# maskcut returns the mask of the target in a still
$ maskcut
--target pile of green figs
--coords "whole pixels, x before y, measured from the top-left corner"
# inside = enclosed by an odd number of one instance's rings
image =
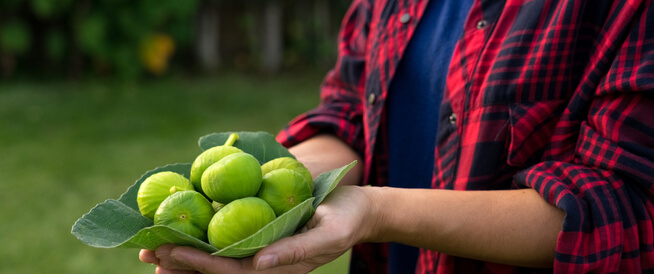
[[[224,144],[206,150],[196,157],[192,165],[189,179],[180,174],[169,171],[158,172],[144,180],[138,190],[137,201],[140,213],[153,220],[155,225],[164,225],[180,231],[209,243],[220,250],[250,236],[295,206],[312,197],[314,186],[310,172],[302,163],[290,157],[280,157],[262,164],[253,156],[233,146],[238,139],[238,134],[232,133]]]

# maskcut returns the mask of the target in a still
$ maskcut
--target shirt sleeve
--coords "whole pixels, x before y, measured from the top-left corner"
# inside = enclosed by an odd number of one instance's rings
[[[646,29],[654,27],[644,19],[653,16],[651,9],[646,9],[639,17],[635,16],[623,42],[618,42],[611,58],[595,87],[576,93],[571,100],[571,105],[586,106],[583,110],[567,110],[559,124],[571,128],[568,135],[554,135],[563,138],[577,138],[572,161],[549,161],[540,163],[517,174],[515,178],[519,185],[535,188],[548,202],[566,211],[564,222],[558,238],[555,259],[555,272],[576,273],[602,272],[609,273],[634,273],[654,269],[654,231],[653,226],[654,206],[652,202],[654,195],[654,79],[654,33]],[[575,111],[584,114],[579,120],[569,116]]]
[[[286,147],[290,147],[311,137],[320,134],[333,134],[347,143],[361,155],[363,155],[365,147],[363,128],[363,92],[365,71],[368,29],[370,17],[370,4],[359,0],[353,2],[343,20],[338,40],[338,55],[336,66],[328,72],[321,86],[320,95],[321,101],[317,107],[293,119],[277,136],[277,141]]]

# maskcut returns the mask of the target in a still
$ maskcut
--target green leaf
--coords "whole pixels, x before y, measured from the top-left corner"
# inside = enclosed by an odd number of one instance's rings
[[[343,177],[357,162],[353,162],[349,165],[320,174],[314,181],[315,188],[313,197],[305,201],[276,219],[251,236],[230,246],[220,250],[203,241],[169,227],[158,225],[153,225],[153,221],[140,214],[136,200],[138,189],[145,179],[155,173],[163,171],[171,171],[179,173],[188,178],[190,174],[191,163],[172,164],[150,170],[143,175],[117,200],[111,199],[99,204],[74,223],[71,233],[84,243],[92,247],[107,248],[131,248],[154,249],[163,244],[170,243],[194,247],[216,255],[237,258],[251,256],[264,247],[282,238],[293,235],[315,213],[315,209],[336,186]],[[264,161],[273,155],[290,156],[287,150],[277,143],[270,143],[272,135],[265,133],[239,132],[240,136],[245,137],[236,142],[242,141],[244,151],[256,151]],[[199,141],[202,148],[208,148],[213,144],[222,144],[230,133],[220,133],[206,136]],[[262,138],[257,141],[251,138]]]
[[[145,217],[135,210],[116,200],[110,199],[103,203],[99,204],[81,218],[73,225],[72,234],[78,237],[81,241],[90,246],[99,247],[117,247],[124,243],[132,236],[145,227],[153,225],[153,221]]]
[[[239,136],[238,140],[234,143],[234,146],[256,157],[262,164],[270,160],[280,157],[290,157],[295,158],[288,150],[275,140],[274,136],[266,132],[236,132]],[[201,137],[199,141],[199,146],[204,150],[217,146],[223,145],[232,132],[224,132],[222,133],[214,133]]]
[[[110,199],[98,205],[82,217],[73,225],[72,232],[79,240],[88,245],[93,247],[108,248],[120,247],[125,248],[130,248],[155,249],[160,245],[168,243],[175,243],[181,245],[192,246],[208,252],[216,252],[216,248],[196,238],[169,227],[157,225],[153,226],[153,221],[141,215],[138,211],[133,209],[117,200]]]
[[[161,167],[148,171],[117,200],[110,199],[98,205],[82,217],[73,225],[72,234],[89,246],[106,248],[121,247],[128,247],[154,249],[162,244],[169,243],[192,246],[208,252],[215,252],[217,249],[203,241],[166,226],[153,226],[153,221],[145,217],[139,212],[136,197],[138,189],[143,181],[153,174],[163,171],[170,171],[179,173],[188,178],[190,173],[191,164],[185,163],[183,164],[174,164]]]
[[[346,175],[349,170],[357,164],[357,161],[354,161],[349,164],[340,168],[336,169],[320,174],[314,181],[314,189],[313,196],[316,198],[313,204],[314,208],[317,208],[331,191],[336,188],[341,179]]]

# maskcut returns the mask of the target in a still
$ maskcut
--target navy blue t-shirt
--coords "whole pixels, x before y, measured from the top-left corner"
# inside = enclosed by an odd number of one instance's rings
[[[473,0],[432,0],[428,4],[412,38],[407,47],[390,86],[387,103],[389,150],[389,186],[407,188],[430,188],[433,174],[435,142],[438,123],[438,113],[443,94],[447,72],[455,44],[462,34],[465,19],[471,7]],[[419,250],[417,248],[395,243],[389,243],[389,273],[414,273]]]

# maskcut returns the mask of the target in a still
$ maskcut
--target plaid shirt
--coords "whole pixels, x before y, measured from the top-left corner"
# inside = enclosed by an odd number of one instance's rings
[[[554,271],[571,273],[594,272],[629,272],[654,271],[653,199],[654,195],[654,70],[654,11],[649,0],[588,1],[584,0],[475,0],[453,55],[441,109],[432,188],[463,190],[483,190],[533,188],[547,201],[567,212],[556,248]],[[364,184],[385,185],[387,178],[387,144],[385,122],[385,103],[389,85],[404,50],[426,6],[426,1],[354,1],[344,20],[339,40],[339,56],[335,68],[328,73],[322,86],[320,106],[294,119],[278,136],[278,140],[288,147],[319,133],[332,133],[346,141],[362,155],[365,166]],[[417,272],[537,272],[532,270],[455,257],[422,249]]]

